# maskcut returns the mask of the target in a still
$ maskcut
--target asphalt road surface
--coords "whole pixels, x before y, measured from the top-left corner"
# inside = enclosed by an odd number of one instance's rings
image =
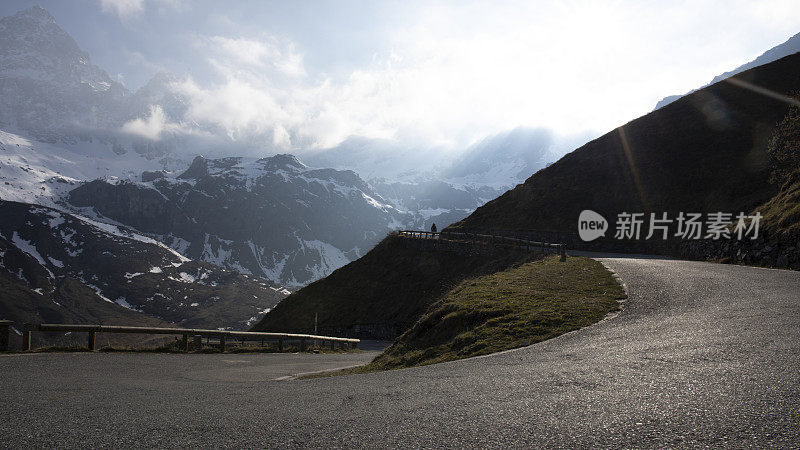
[[[240,372],[231,361],[248,359],[240,355],[41,355],[0,357],[0,413],[3,417],[0,440],[3,447],[35,446],[82,447],[88,446],[383,447],[676,446],[800,446],[800,275],[796,272],[641,257],[613,257],[601,259],[621,276],[631,295],[620,314],[590,327],[529,347],[490,356],[399,371],[308,380],[272,381],[242,363]]]

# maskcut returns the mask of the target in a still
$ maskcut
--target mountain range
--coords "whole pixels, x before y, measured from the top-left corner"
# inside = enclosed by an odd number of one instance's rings
[[[688,258],[773,267],[800,269],[800,170],[797,138],[800,134],[800,101],[792,96],[800,87],[800,53],[795,53],[702,88],[593,140],[530,176],[526,181],[480,207],[464,219],[447,227],[447,231],[526,237],[544,241],[567,243],[568,249],[670,255]],[[448,241],[418,240],[390,235],[362,258],[291,294],[253,328],[257,330],[283,328],[307,332],[312,312],[319,312],[320,326],[340,334],[371,338],[397,338],[414,323],[431,334],[451,332],[456,322],[466,322],[465,341],[489,313],[480,308],[470,311],[476,318],[462,319],[450,309],[441,310],[441,289],[454,279],[471,279],[483,264],[505,265],[487,256],[469,262],[471,255],[447,249]],[[675,236],[677,216],[681,213],[700,213],[705,221],[710,213],[763,215],[759,236],[715,240],[704,233],[696,240]],[[605,235],[586,243],[578,235],[580,213],[586,209],[596,212],[609,222]],[[639,240],[615,236],[619,213],[641,213],[644,220]],[[793,151],[784,162],[795,174],[786,180],[774,180],[774,145],[781,136]],[[666,239],[660,233],[647,240],[650,213],[661,219],[665,213],[672,222]],[[413,358],[430,351],[424,344],[414,349]]]
[[[784,105],[738,86],[718,82],[582,146],[587,139],[565,139],[540,128],[519,128],[485,138],[461,152],[401,145],[395,141],[352,137],[332,148],[304,152],[301,159],[288,153],[253,157],[263,151],[212,126],[187,120],[189,101],[176,87],[177,77],[161,72],[134,93],[110,78],[42,8],[34,7],[0,20],[0,233],[1,312],[18,321],[69,320],[110,320],[114,315],[203,327],[247,328],[292,291],[319,280],[364,255],[394,229],[456,226],[463,228],[571,233],[576,208],[591,207],[606,215],[625,208],[675,208],[679,199],[696,208],[724,207],[752,208],[776,193],[767,180],[765,145]],[[735,79],[786,95],[794,68],[785,58],[738,74]],[[796,36],[752,63],[776,58],[798,44]],[[689,194],[699,187],[707,190],[698,198]],[[553,164],[568,148],[579,148]],[[90,311],[78,318],[74,311]]]
[[[397,144],[353,137],[334,148],[308,153],[307,164],[289,153],[259,158],[236,155],[257,153],[245,142],[235,141],[222,130],[185,119],[190,101],[176,87],[179,78],[161,71],[134,93],[112,78],[39,6],[0,20],[0,200],[10,215],[62,214],[81,226],[73,229],[79,248],[99,239],[117,240],[135,235],[136,253],[155,260],[167,254],[187,259],[179,264],[193,269],[186,272],[153,263],[163,271],[156,273],[133,262],[127,267],[121,249],[82,250],[99,262],[106,253],[121,255],[106,267],[94,267],[64,254],[55,229],[41,228],[36,235],[24,237],[13,220],[3,232],[5,249],[3,267],[16,292],[45,303],[53,301],[63,283],[82,286],[81,302],[128,313],[142,313],[169,323],[242,328],[276,304],[291,289],[299,288],[360,257],[392,230],[447,225],[462,218],[554,159],[557,142],[540,130],[519,129],[476,144],[465,152],[465,160],[454,157],[432,159],[430,149],[397,148]],[[224,279],[229,293],[239,289],[249,292],[239,307],[229,298],[214,304],[225,306],[215,325],[209,300],[220,288],[203,287],[201,266]],[[43,313],[40,304],[24,314],[9,306],[5,309],[13,317],[31,321],[57,317]],[[171,299],[162,301],[142,296],[141,290],[154,284]],[[31,266],[39,265],[37,278],[18,271],[21,257]],[[86,274],[110,270],[102,280],[86,279]],[[45,223],[44,216],[23,223]],[[127,280],[124,274],[143,273]],[[171,278],[195,281],[180,284]],[[193,285],[196,297],[185,291]],[[50,256],[64,267],[53,266]]]

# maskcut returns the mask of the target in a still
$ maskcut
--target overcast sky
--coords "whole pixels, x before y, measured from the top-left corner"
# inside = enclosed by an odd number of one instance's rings
[[[162,69],[179,77],[181,89],[193,99],[192,116],[224,126],[232,134],[270,130],[276,145],[290,145],[288,134],[305,136],[304,145],[323,147],[335,145],[350,135],[409,140],[447,146],[463,146],[489,134],[520,126],[545,127],[559,134],[602,133],[650,111],[660,98],[702,86],[714,76],[748,61],[800,31],[796,0],[778,1],[520,1],[361,1],[267,1],[109,0],[41,1],[3,0],[0,11],[3,17],[36,4],[45,7],[100,67],[134,91]]]

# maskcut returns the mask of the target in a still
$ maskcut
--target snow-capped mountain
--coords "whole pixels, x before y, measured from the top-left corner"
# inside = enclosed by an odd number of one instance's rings
[[[671,103],[686,95],[742,72],[777,60],[789,55],[800,52],[800,33],[793,36],[783,43],[768,50],[753,60],[738,67],[732,70],[716,76],[707,84],[682,95],[673,95],[665,97],[657,103],[654,109],[658,109]]]
[[[141,181],[99,180],[84,184],[69,192],[68,201],[73,207],[91,208],[101,215],[157,237],[184,255],[243,273],[256,275],[294,287],[301,286],[320,278],[361,255],[391,231],[408,222],[410,215],[391,206],[352,171],[309,168],[292,155],[278,155],[270,158],[252,159],[235,157],[219,159],[196,158],[188,169],[180,174],[146,172]]]
[[[63,143],[53,144],[45,143],[0,130],[0,199],[36,204],[52,207],[59,207],[67,193],[83,182],[100,178],[129,179],[137,179],[143,171],[153,171],[162,169],[163,164],[155,160],[149,160],[134,153],[116,154],[108,152],[108,148],[104,144],[97,142],[68,145]]]
[[[241,330],[253,323],[288,294],[286,290],[260,279],[250,278],[207,263],[192,261],[153,239],[121,226],[116,226],[46,207],[0,200],[0,311],[19,323],[56,321],[61,317],[81,311],[101,322],[116,316],[109,304],[182,326],[202,328],[229,327]],[[87,317],[75,317],[83,322]]]
[[[204,148],[212,148],[212,155],[235,155],[243,144],[218,131],[184,119],[190,102],[176,87],[177,78],[161,72],[136,92],[130,92],[99,69],[47,12],[35,6],[0,21],[0,199],[42,205],[125,225],[157,239],[189,257],[291,286],[300,286],[321,277],[361,255],[388,232],[396,228],[428,227],[435,222],[440,228],[458,220],[544,166],[548,159],[546,137],[533,130],[516,130],[474,145],[461,160],[453,153],[401,146],[393,142],[352,137],[337,147],[311,155],[311,168],[286,154],[267,158],[192,158]],[[130,131],[136,127],[146,129],[152,120],[175,126],[162,128],[156,140]]]
[[[488,137],[472,146],[444,172],[444,177],[454,183],[475,186],[492,186],[505,191],[524,181],[534,173],[558,158],[558,147],[554,138],[550,132],[542,129],[516,128],[516,129]]]
[[[404,147],[390,141],[377,139],[351,138],[336,147],[315,153],[308,160],[315,164],[339,168],[351,168],[367,181],[371,188],[397,209],[412,214],[406,227],[427,229],[434,223],[440,228],[464,218],[478,207],[517,185],[573,147],[575,143],[557,139],[546,130],[529,128],[518,128],[485,138],[462,152],[456,153]]]

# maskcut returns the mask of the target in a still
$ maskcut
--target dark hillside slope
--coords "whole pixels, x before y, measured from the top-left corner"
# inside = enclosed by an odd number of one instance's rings
[[[56,323],[116,325],[158,327],[169,327],[174,325],[101,299],[94,291],[75,278],[63,278],[52,292],[45,292],[41,289],[35,290],[15,275],[0,269],[0,317],[14,321],[14,328],[11,333],[12,349],[20,349],[22,340],[20,335],[24,323]],[[59,346],[86,345],[86,333],[67,334],[59,333],[33,333],[32,338],[33,347],[54,345]],[[116,346],[139,345],[165,340],[143,335],[107,334],[99,335],[98,344],[102,346]],[[36,270],[36,261],[29,261],[26,268],[29,273]]]
[[[285,298],[254,327],[253,331],[284,331],[307,332],[313,330],[315,314],[318,314],[318,333],[367,338],[392,339],[404,332],[442,295],[466,278],[497,272],[518,263],[526,261],[530,258],[527,253],[511,252],[493,257],[482,255],[469,256],[450,252],[418,249],[404,243],[404,238],[390,235],[363,257],[335,271],[327,277],[311,284]]]
[[[672,218],[678,212],[747,212],[774,196],[778,190],[768,182],[769,166],[765,149],[775,126],[787,112],[790,103],[777,98],[800,88],[800,54],[795,54],[766,65],[752,69],[693,93],[669,105],[633,121],[583,146],[530,177],[526,182],[485,205],[451,228],[540,232],[558,232],[568,236],[571,244],[576,244],[577,220],[580,210],[589,209],[599,212],[610,221],[610,231],[592,244],[594,248],[620,248],[613,238],[615,217],[622,212],[668,212]],[[664,242],[646,241],[649,249]],[[764,95],[764,89],[778,95]]]

